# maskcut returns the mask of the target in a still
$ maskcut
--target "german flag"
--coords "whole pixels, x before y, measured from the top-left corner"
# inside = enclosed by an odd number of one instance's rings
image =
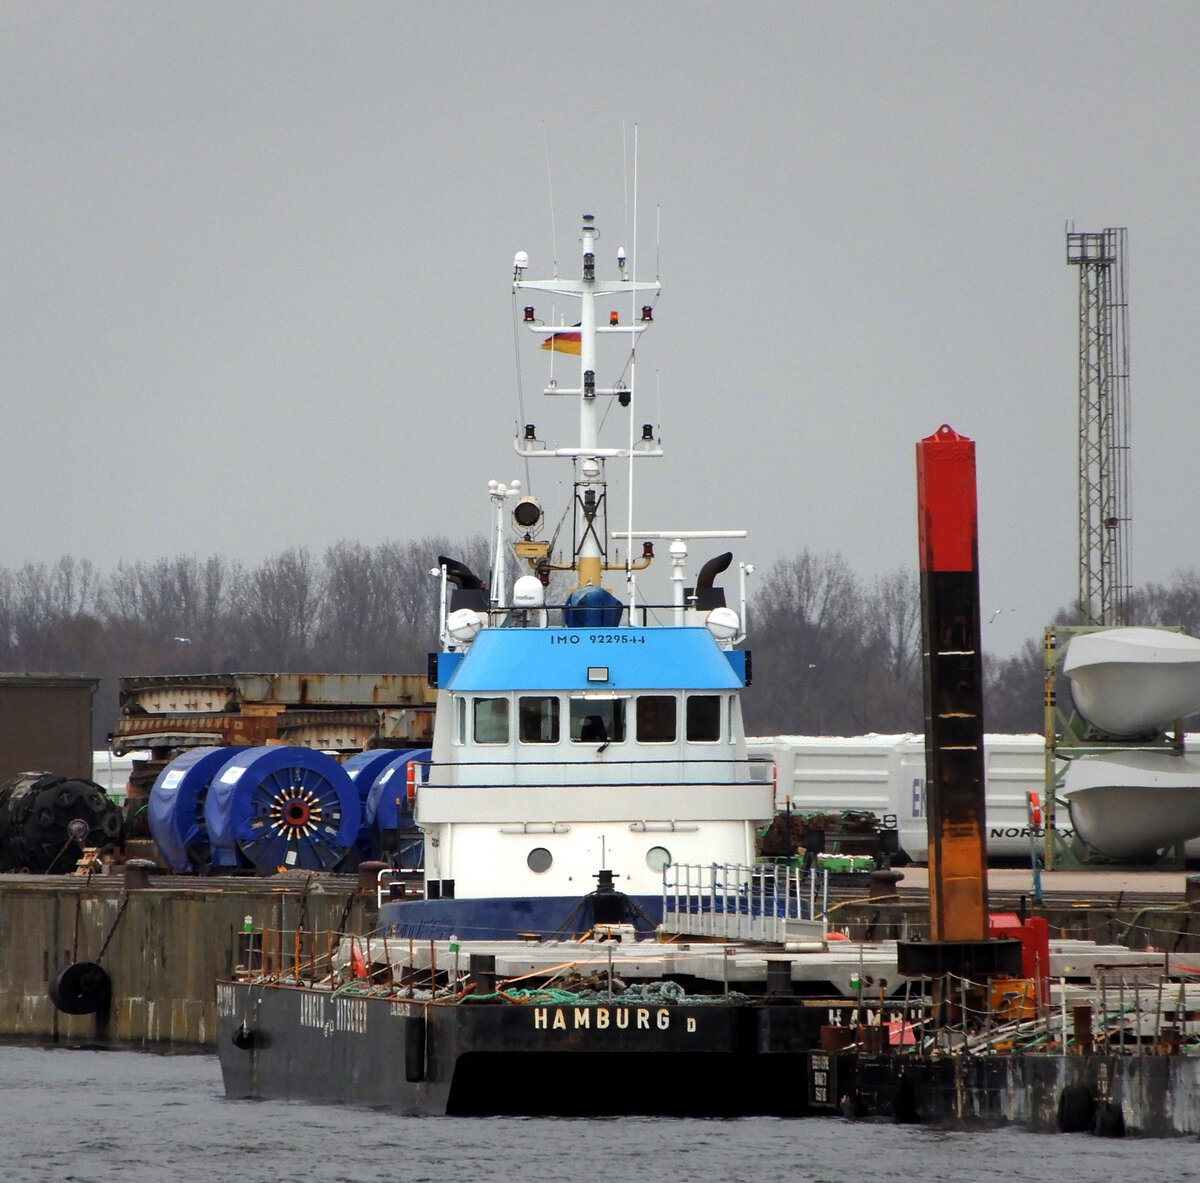
[[[568,353],[576,355],[581,355],[581,332],[568,330],[554,333],[543,341],[541,348],[547,350]]]

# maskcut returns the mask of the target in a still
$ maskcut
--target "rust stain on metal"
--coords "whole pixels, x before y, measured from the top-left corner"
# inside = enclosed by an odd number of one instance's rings
[[[121,718],[114,729],[115,748],[123,752],[139,746],[163,749],[194,747],[203,744],[251,746],[282,742],[345,752],[362,750],[376,743],[421,746],[431,743],[435,694],[424,675],[251,673],[127,677],[120,679]]]

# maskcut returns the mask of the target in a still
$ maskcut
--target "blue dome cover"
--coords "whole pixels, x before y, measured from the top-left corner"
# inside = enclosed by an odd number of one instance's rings
[[[563,611],[563,624],[569,628],[596,628],[619,627],[621,620],[624,604],[604,588],[589,585],[574,590],[567,596]]]

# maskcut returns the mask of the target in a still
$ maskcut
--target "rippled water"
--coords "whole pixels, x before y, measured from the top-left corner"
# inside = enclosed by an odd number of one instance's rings
[[[0,1088],[5,1176],[16,1183],[199,1181],[203,1183],[360,1183],[375,1179],[411,1183],[460,1181],[467,1183],[587,1179],[603,1183],[709,1180],[755,1183],[802,1180],[811,1183],[959,1183],[992,1177],[1015,1181],[1070,1177],[1073,1183],[1152,1179],[1157,1183],[1180,1183],[1200,1176],[1200,1147],[1195,1140],[1099,1139],[1084,1135],[1035,1135],[1009,1130],[964,1133],[847,1122],[839,1118],[702,1120],[618,1119],[409,1118],[348,1108],[224,1100],[216,1057],[0,1046]]]

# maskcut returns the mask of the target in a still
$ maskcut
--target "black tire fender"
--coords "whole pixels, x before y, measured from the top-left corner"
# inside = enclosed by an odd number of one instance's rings
[[[1120,1106],[1111,1101],[1102,1101],[1097,1106],[1090,1127],[1090,1132],[1094,1135],[1102,1137],[1124,1137],[1126,1132],[1123,1112]]]
[[[1095,1101],[1091,1090],[1084,1084],[1076,1083],[1065,1086],[1060,1094],[1058,1105],[1058,1128],[1065,1133],[1083,1132],[1090,1129],[1096,1109]]]
[[[95,962],[75,962],[60,971],[48,985],[48,995],[54,1006],[63,1013],[79,1015],[100,1013],[108,1010],[111,1000],[111,981],[106,971]]]

